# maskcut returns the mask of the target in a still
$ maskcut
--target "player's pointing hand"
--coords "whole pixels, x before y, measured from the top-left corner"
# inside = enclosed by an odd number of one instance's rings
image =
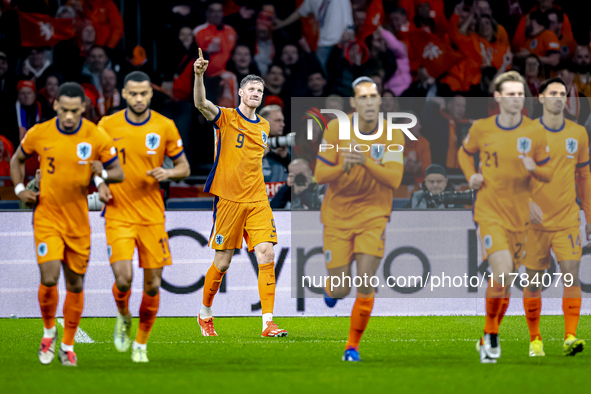
[[[168,174],[168,170],[166,170],[160,167],[157,167],[152,170],[147,171],[147,175],[150,176],[154,177],[157,181],[161,182],[166,180],[169,178]]]
[[[195,75],[203,75],[205,72],[208,66],[209,61],[204,59],[203,56],[201,48],[198,49],[199,56],[194,63],[194,71]]]

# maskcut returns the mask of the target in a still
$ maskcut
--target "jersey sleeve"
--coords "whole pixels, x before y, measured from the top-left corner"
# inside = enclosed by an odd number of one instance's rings
[[[589,166],[590,162],[589,147],[589,138],[586,132],[586,130],[582,130],[580,140],[580,145],[578,153],[579,153],[578,157],[577,168],[581,168],[587,166]]]
[[[21,141],[21,148],[24,154],[28,157],[33,156],[36,152],[36,134],[37,126],[33,126],[32,128],[28,130],[24,137]]]
[[[97,130],[97,143],[98,155],[99,159],[103,164],[106,167],[112,163],[117,159],[117,149],[113,146],[112,141],[107,132],[100,126]]]
[[[404,163],[404,152],[405,140],[403,132],[400,130],[395,130],[393,136],[391,144],[394,145],[394,144],[399,145],[403,148],[398,152],[387,150],[385,151],[382,161],[382,164],[385,164],[389,162],[395,162],[399,163],[403,165]]]
[[[338,154],[336,148],[339,142],[338,137],[338,120],[336,119],[329,123],[327,129],[324,134],[323,139],[319,148],[317,159],[326,164],[330,166],[334,166],[338,164]]]
[[[533,143],[532,155],[536,165],[541,166],[549,162],[550,160],[550,149],[547,142],[546,132],[538,132],[534,134],[536,137],[534,145]]]
[[[545,48],[545,56],[548,56],[555,53],[560,53],[560,50],[561,46],[559,41],[557,37],[554,33],[550,31],[546,31],[545,36],[544,44]]]
[[[476,154],[479,150],[478,137],[479,133],[478,130],[478,126],[479,122],[475,122],[470,128],[463,142],[462,147],[467,154],[472,155]]]
[[[213,127],[222,131],[224,130],[224,126],[228,123],[230,118],[229,116],[232,110],[232,109],[216,106],[219,108],[219,112],[213,120],[208,122],[213,125]]]
[[[183,146],[183,142],[181,138],[178,130],[175,124],[171,120],[171,122],[167,130],[166,155],[170,157],[173,161],[174,160],[178,159],[184,152]]]

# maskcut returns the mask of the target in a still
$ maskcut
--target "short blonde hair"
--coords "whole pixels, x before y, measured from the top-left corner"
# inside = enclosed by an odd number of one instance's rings
[[[280,106],[278,105],[272,104],[274,105],[268,105],[264,107],[259,111],[259,115],[264,118],[266,119],[272,112],[278,111],[282,112],[282,110]]]
[[[516,71],[509,71],[499,75],[493,82],[494,90],[495,91],[500,93],[502,90],[502,85],[507,82],[521,82],[525,87],[525,79]]]

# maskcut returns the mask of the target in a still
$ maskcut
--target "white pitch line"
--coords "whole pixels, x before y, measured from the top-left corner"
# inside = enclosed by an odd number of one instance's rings
[[[79,327],[78,328],[74,339],[76,344],[77,343],[95,343],[95,341],[84,331]],[[64,319],[62,318],[57,318],[57,322],[63,327],[64,327]]]

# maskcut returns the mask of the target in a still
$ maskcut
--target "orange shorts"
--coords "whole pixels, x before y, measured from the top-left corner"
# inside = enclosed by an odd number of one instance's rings
[[[222,199],[216,196],[214,200],[213,225],[208,245],[211,249],[218,250],[241,249],[243,237],[246,242],[249,251],[252,252],[255,246],[261,243],[266,242],[277,243],[277,234],[274,219],[268,200],[261,201],[240,203]]]
[[[526,231],[516,232],[510,231],[497,224],[487,225],[489,224],[483,224],[478,226],[478,236],[481,242],[483,257],[485,260],[493,253],[502,250],[509,250],[512,256],[515,269],[519,268],[523,263],[526,253],[525,245],[526,243]]]
[[[105,224],[107,243],[107,248],[109,257],[111,264],[118,261],[132,260],[135,248],[137,247],[139,259],[139,267],[146,269],[156,269],[172,264],[167,233],[164,224],[144,225],[132,224],[110,219]]]
[[[582,245],[579,226],[556,231],[547,231],[540,228],[529,228],[527,234],[528,240],[526,249],[527,253],[524,265],[529,269],[534,270],[545,270],[550,268],[551,262],[550,248],[553,251],[558,262],[569,260],[580,261],[582,256]]]
[[[385,236],[385,229],[388,218],[379,217],[359,228],[349,229],[345,229],[327,226],[324,226],[324,232],[323,236],[325,261],[328,269],[343,267],[351,263],[354,259],[354,255],[358,253],[370,255],[382,258],[384,254]]]
[[[67,263],[70,269],[76,273],[81,275],[85,275],[88,264],[90,252],[90,235],[81,237],[74,237],[63,234],[56,230],[49,227],[34,226],[34,232],[38,265],[46,262],[58,260]]]

